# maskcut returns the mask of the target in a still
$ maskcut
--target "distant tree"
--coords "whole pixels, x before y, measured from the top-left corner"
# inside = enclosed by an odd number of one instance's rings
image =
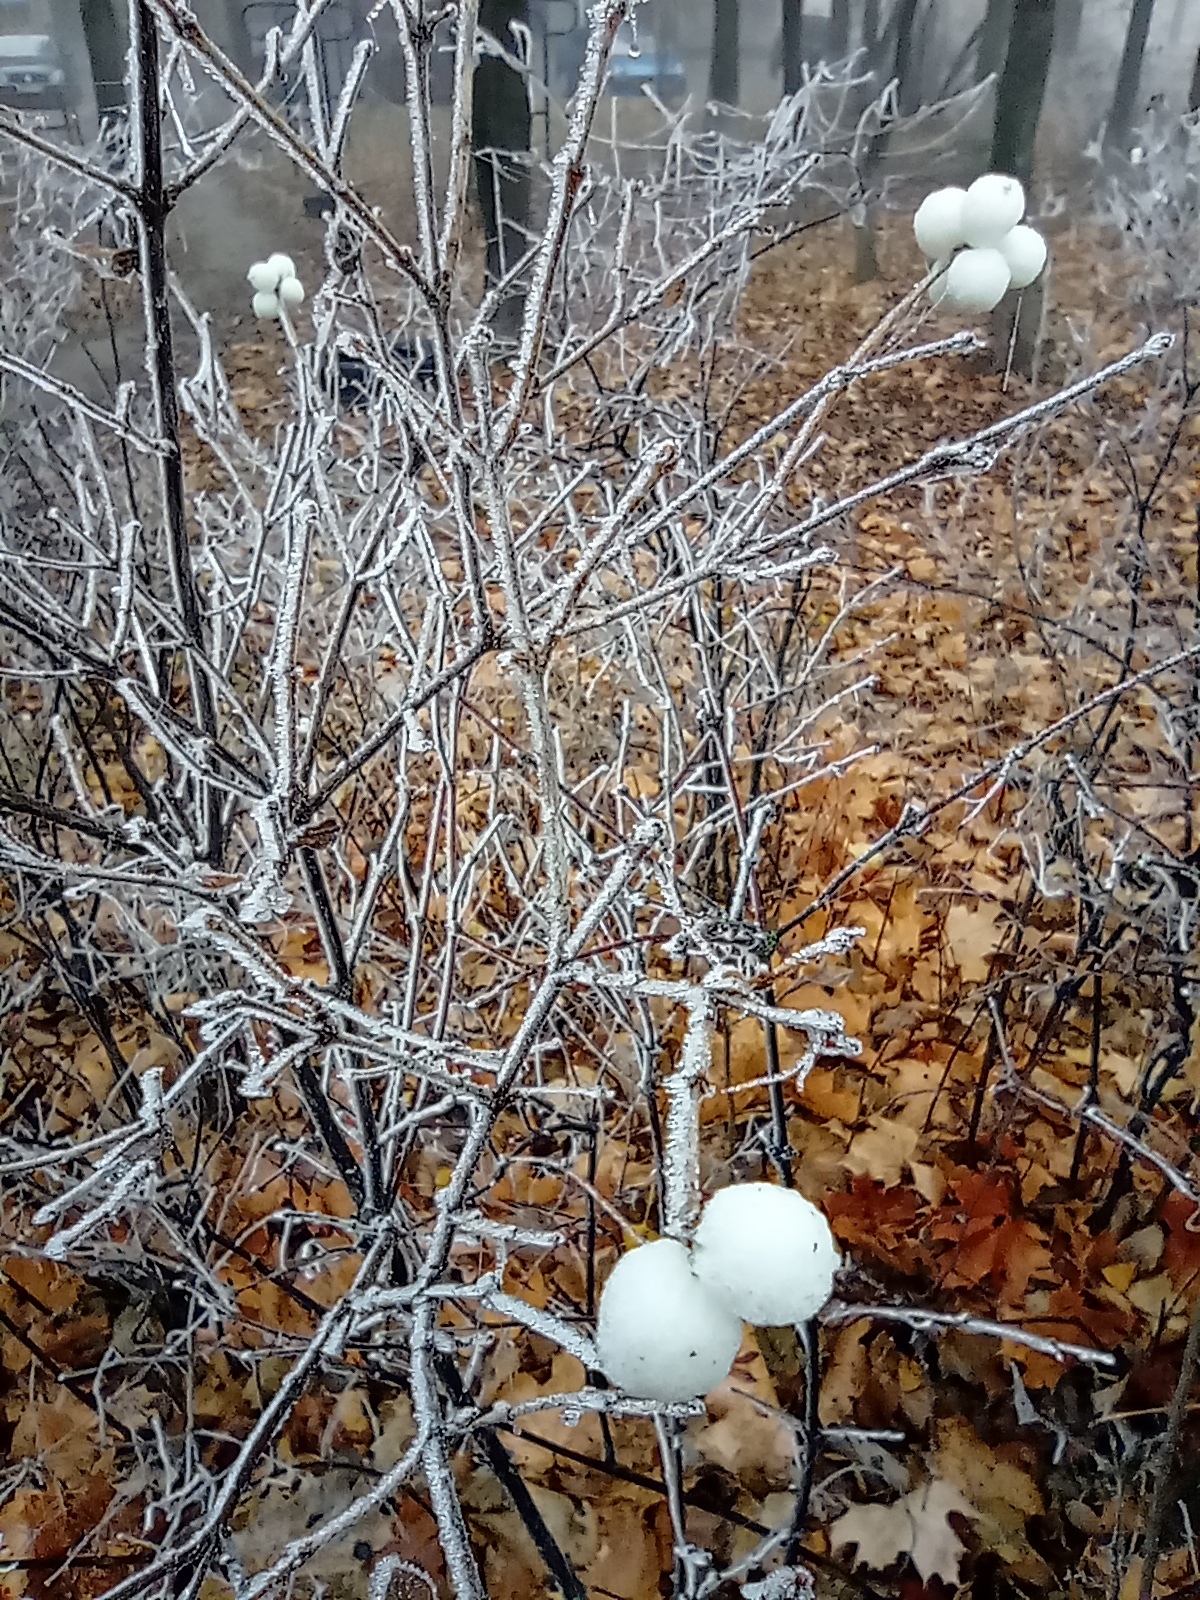
[[[920,86],[914,68],[914,27],[920,0],[899,0],[889,29],[893,50],[889,78],[896,84],[896,109],[903,115],[915,110],[920,98]],[[869,213],[855,231],[855,282],[872,281],[879,274],[873,224]],[[891,131],[885,125],[869,141],[861,175],[863,186],[870,192],[886,155]]]
[[[482,54],[475,69],[472,111],[473,162],[486,244],[488,285],[496,283],[517,263],[526,250],[530,212],[530,181],[531,115],[526,79],[516,66],[493,54]],[[480,0],[479,23],[512,57],[519,46],[511,24],[528,27],[528,0]],[[522,302],[519,291],[507,298],[498,320],[501,331],[512,331],[518,321]]]
[[[739,57],[740,53],[739,0],[715,0],[711,59],[709,81],[709,100],[726,105],[737,105],[739,97]]]
[[[1069,59],[1074,53],[1078,44],[1086,0],[1059,0],[1058,16],[1056,22],[1055,38],[1056,52],[1060,58]]]
[[[1190,113],[1200,110],[1200,50],[1198,50],[1189,91],[1188,108]]]
[[[850,51],[851,13],[850,0],[832,0],[830,15],[827,49],[824,53],[829,60],[843,59]]]
[[[881,7],[880,0],[863,0],[861,43],[871,62],[875,61],[881,42]]]
[[[997,90],[991,164],[994,170],[1015,174],[1027,186],[1032,172],[1037,133],[1054,42],[1057,0],[1014,0],[1006,55]],[[1009,296],[993,316],[993,335],[997,364],[1004,368],[1010,359],[1014,370],[1033,375],[1042,323],[1046,274],[1019,296]]]
[[[1107,151],[1124,151],[1137,109],[1138,91],[1146,45],[1154,8],[1155,0],[1133,0],[1111,106],[1105,130],[1104,145]]]
[[[101,119],[123,112],[127,105],[126,56],[127,40],[122,20],[118,17],[112,0],[81,0],[80,11],[84,38],[95,92],[97,111]]]
[[[920,0],[898,0],[893,22],[895,42],[891,76],[896,84],[897,105],[901,114],[910,114],[920,103],[919,53],[914,51],[914,29]]]
[[[783,87],[785,95],[795,93],[801,86],[803,75],[803,20],[804,0],[782,0],[782,65]]]
[[[1054,38],[1056,0],[1013,0],[1006,53],[997,91],[992,150],[992,169],[1014,174],[1027,184],[1031,174],[1037,130],[1043,103]]]
[[[1012,22],[1014,0],[989,0],[978,40],[977,61],[977,74],[979,81],[1000,71],[1003,65]]]

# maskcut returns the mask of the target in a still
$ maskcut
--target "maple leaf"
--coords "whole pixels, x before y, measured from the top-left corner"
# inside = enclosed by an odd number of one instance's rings
[[[877,1256],[894,1254],[907,1260],[913,1255],[915,1239],[918,1232],[917,1220],[921,1207],[920,1197],[908,1189],[888,1189],[866,1176],[854,1175],[849,1193],[831,1194],[826,1197],[826,1210],[837,1236],[848,1245],[861,1246]]]
[[[952,1484],[936,1478],[905,1495],[891,1505],[870,1505],[853,1507],[830,1525],[831,1546],[856,1545],[855,1566],[863,1565],[882,1571],[906,1555],[924,1582],[935,1576],[956,1587],[959,1581],[959,1566],[965,1547],[948,1520],[952,1512],[974,1518],[980,1514]]]
[[[943,1282],[949,1286],[979,1286],[986,1277],[1002,1290],[1002,1298],[1009,1303],[1019,1303],[1025,1296],[1032,1277],[1049,1271],[1050,1257],[1042,1231],[1023,1218],[1011,1216],[1012,1196],[1005,1184],[990,1181],[981,1174],[964,1173],[952,1184],[959,1204],[945,1204],[930,1229],[931,1238],[954,1241],[954,1248],[944,1263]]]

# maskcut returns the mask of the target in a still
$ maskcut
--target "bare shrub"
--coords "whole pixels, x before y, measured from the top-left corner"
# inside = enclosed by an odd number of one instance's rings
[[[744,142],[672,118],[626,173],[622,151],[594,139],[606,59],[626,3],[599,5],[567,132],[547,174],[546,215],[513,277],[472,307],[457,292],[467,230],[474,3],[457,7],[456,114],[449,148],[433,150],[419,7],[392,8],[409,64],[415,241],[398,239],[342,174],[343,144],[370,51],[361,50],[330,120],[317,93],[306,10],[252,87],[172,0],[132,0],[133,111],[127,152],[108,166],[4,117],[29,224],[77,244],[103,202],[137,260],[146,333],[146,371],[110,404],[92,401],[47,368],[81,260],[64,245],[4,307],[6,346],[31,324],[46,346],[0,362],[22,386],[11,417],[20,471],[4,507],[0,616],[9,668],[2,745],[9,1047],[3,1136],[10,1251],[105,1305],[104,1333],[64,1391],[87,1417],[86,1476],[114,1448],[116,1493],[72,1557],[135,1546],[138,1558],[108,1593],[197,1596],[216,1577],[243,1600],[320,1582],[363,1593],[383,1509],[416,1495],[408,1530],[433,1583],[468,1597],[490,1582],[476,1478],[452,1465],[472,1451],[512,1503],[563,1592],[584,1590],[503,1440],[520,1418],[552,1410],[583,1419],[655,1416],[681,1593],[701,1595],[799,1549],[816,1455],[815,1410],[797,1437],[792,1522],[719,1561],[687,1537],[680,1438],[690,1407],[657,1407],[606,1387],[590,1342],[599,1276],[634,1227],[686,1234],[694,1218],[713,1028],[740,1017],[762,1027],[763,1072],[737,1087],[747,1109],[732,1169],[790,1171],[784,1093],[819,1058],[853,1053],[837,1013],[780,1005],[774,980],[847,951],[852,928],[797,949],[771,927],[758,874],[764,848],[829,764],[828,719],[869,687],[870,661],[834,655],[839,628],[865,595],[836,574],[826,531],[880,490],[986,470],[1009,440],[1163,348],[1163,340],[973,438],[947,442],[832,505],[802,502],[793,487],[839,394],[901,364],[949,359],[976,347],[970,333],[918,342],[919,287],[842,364],[735,441],[729,411],[756,358],[737,347],[737,298],[772,220],[842,181],[811,86]],[[202,309],[173,284],[163,242],[170,207],[253,124],[329,198],[324,275],[279,334],[278,428],[245,409]],[[214,75],[235,108],[220,126],[159,146],[188,72]],[[270,80],[284,56],[309,73],[309,142],[271,109]],[[510,1401],[505,1380],[545,1351],[554,1385]],[[514,285],[524,301],[516,348],[498,348],[492,317]],[[411,1565],[376,1565],[372,1596],[417,1582]],[[1006,757],[1009,775],[1047,740]]]

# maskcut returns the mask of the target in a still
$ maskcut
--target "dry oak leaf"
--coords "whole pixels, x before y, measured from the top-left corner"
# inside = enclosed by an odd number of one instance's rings
[[[920,1136],[919,1129],[909,1127],[876,1113],[868,1119],[868,1127],[854,1135],[845,1158],[844,1167],[852,1174],[871,1177],[888,1189],[898,1184],[916,1151]]]
[[[984,902],[972,905],[961,903],[952,906],[946,915],[945,932],[951,955],[964,981],[968,983],[980,983],[987,980],[993,958],[1002,943],[1003,926],[1002,921],[1003,911],[1000,906]]]
[[[869,1505],[852,1507],[829,1527],[832,1548],[853,1543],[856,1547],[854,1566],[864,1565],[878,1571],[889,1567],[902,1557],[908,1557],[924,1583],[935,1576],[956,1587],[959,1582],[959,1565],[966,1548],[948,1520],[952,1513],[974,1518],[980,1514],[952,1484],[936,1478],[905,1495],[891,1505]]]

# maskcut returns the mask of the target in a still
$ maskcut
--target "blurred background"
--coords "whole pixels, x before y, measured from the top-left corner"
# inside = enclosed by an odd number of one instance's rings
[[[774,106],[805,64],[843,59],[855,51],[885,77],[895,69],[898,43],[905,57],[908,102],[928,103],[1002,67],[1015,6],[1052,14],[1054,42],[1042,133],[1058,156],[1080,153],[1102,130],[1110,111],[1124,54],[1136,57],[1136,92],[1122,113],[1132,125],[1156,103],[1184,111],[1197,80],[1200,10],[1197,0],[912,0],[910,0],[647,0],[639,9],[638,38],[623,40],[611,88],[628,97],[650,83],[667,102],[711,97],[757,113]],[[123,103],[124,8],[121,0],[0,0],[0,100],[78,117],[85,137],[98,115]],[[367,102],[398,102],[403,92],[403,67],[387,13],[366,0],[331,0],[319,28],[322,67],[330,95],[335,95],[355,41],[373,35],[378,49],[368,80]],[[513,0],[492,9],[509,13],[528,34],[533,98],[546,80],[551,96],[565,100],[581,57],[586,30],[586,0]],[[295,9],[287,0],[195,0],[199,21],[246,70],[260,69],[268,29],[289,24]]]
[[[1033,217],[1045,226],[1068,211],[1081,220],[1091,209],[1078,197],[1145,162],[1140,178],[1147,191],[1156,132],[1200,104],[1200,0],[685,0],[645,0],[617,39],[595,135],[597,160],[604,140],[645,141],[651,163],[672,117],[686,114],[692,131],[753,141],[782,97],[815,80],[814,94],[843,99],[831,126],[838,149],[853,150],[837,204],[854,213],[854,278],[861,283],[877,275],[874,226],[933,183],[967,181],[988,168],[1015,172],[1028,184]],[[314,277],[321,274],[324,197],[313,193],[289,159],[251,126],[182,201],[171,217],[171,254],[177,284],[209,315],[220,338],[255,336],[244,293],[247,263],[284,248]],[[62,139],[88,141],[125,111],[126,0],[0,0],[0,104],[35,114]],[[538,167],[559,142],[587,41],[587,0],[481,0],[480,22],[509,52],[507,111],[512,128],[475,126],[476,145],[505,153],[533,179],[516,183],[518,223],[535,221],[545,180]],[[404,104],[404,70],[393,18],[374,0],[328,0],[315,33],[321,99],[334,106],[356,45],[368,37],[376,47],[351,122],[345,170],[401,237],[413,236],[410,136]],[[297,15],[291,0],[194,0],[195,14],[213,39],[253,81],[261,76],[271,29],[288,30]],[[87,387],[115,339],[140,339],[138,315],[127,319],[106,303],[102,322],[81,321],[58,358],[64,373]],[[183,137],[216,126],[230,109],[222,93],[196,67],[177,84],[167,154],[183,158]],[[432,62],[434,160],[445,153],[453,43],[448,30]],[[310,111],[301,72],[294,68],[267,91],[302,134]],[[466,253],[461,291],[473,300],[482,279],[482,248]],[[861,120],[874,100],[882,107],[869,127]]]

